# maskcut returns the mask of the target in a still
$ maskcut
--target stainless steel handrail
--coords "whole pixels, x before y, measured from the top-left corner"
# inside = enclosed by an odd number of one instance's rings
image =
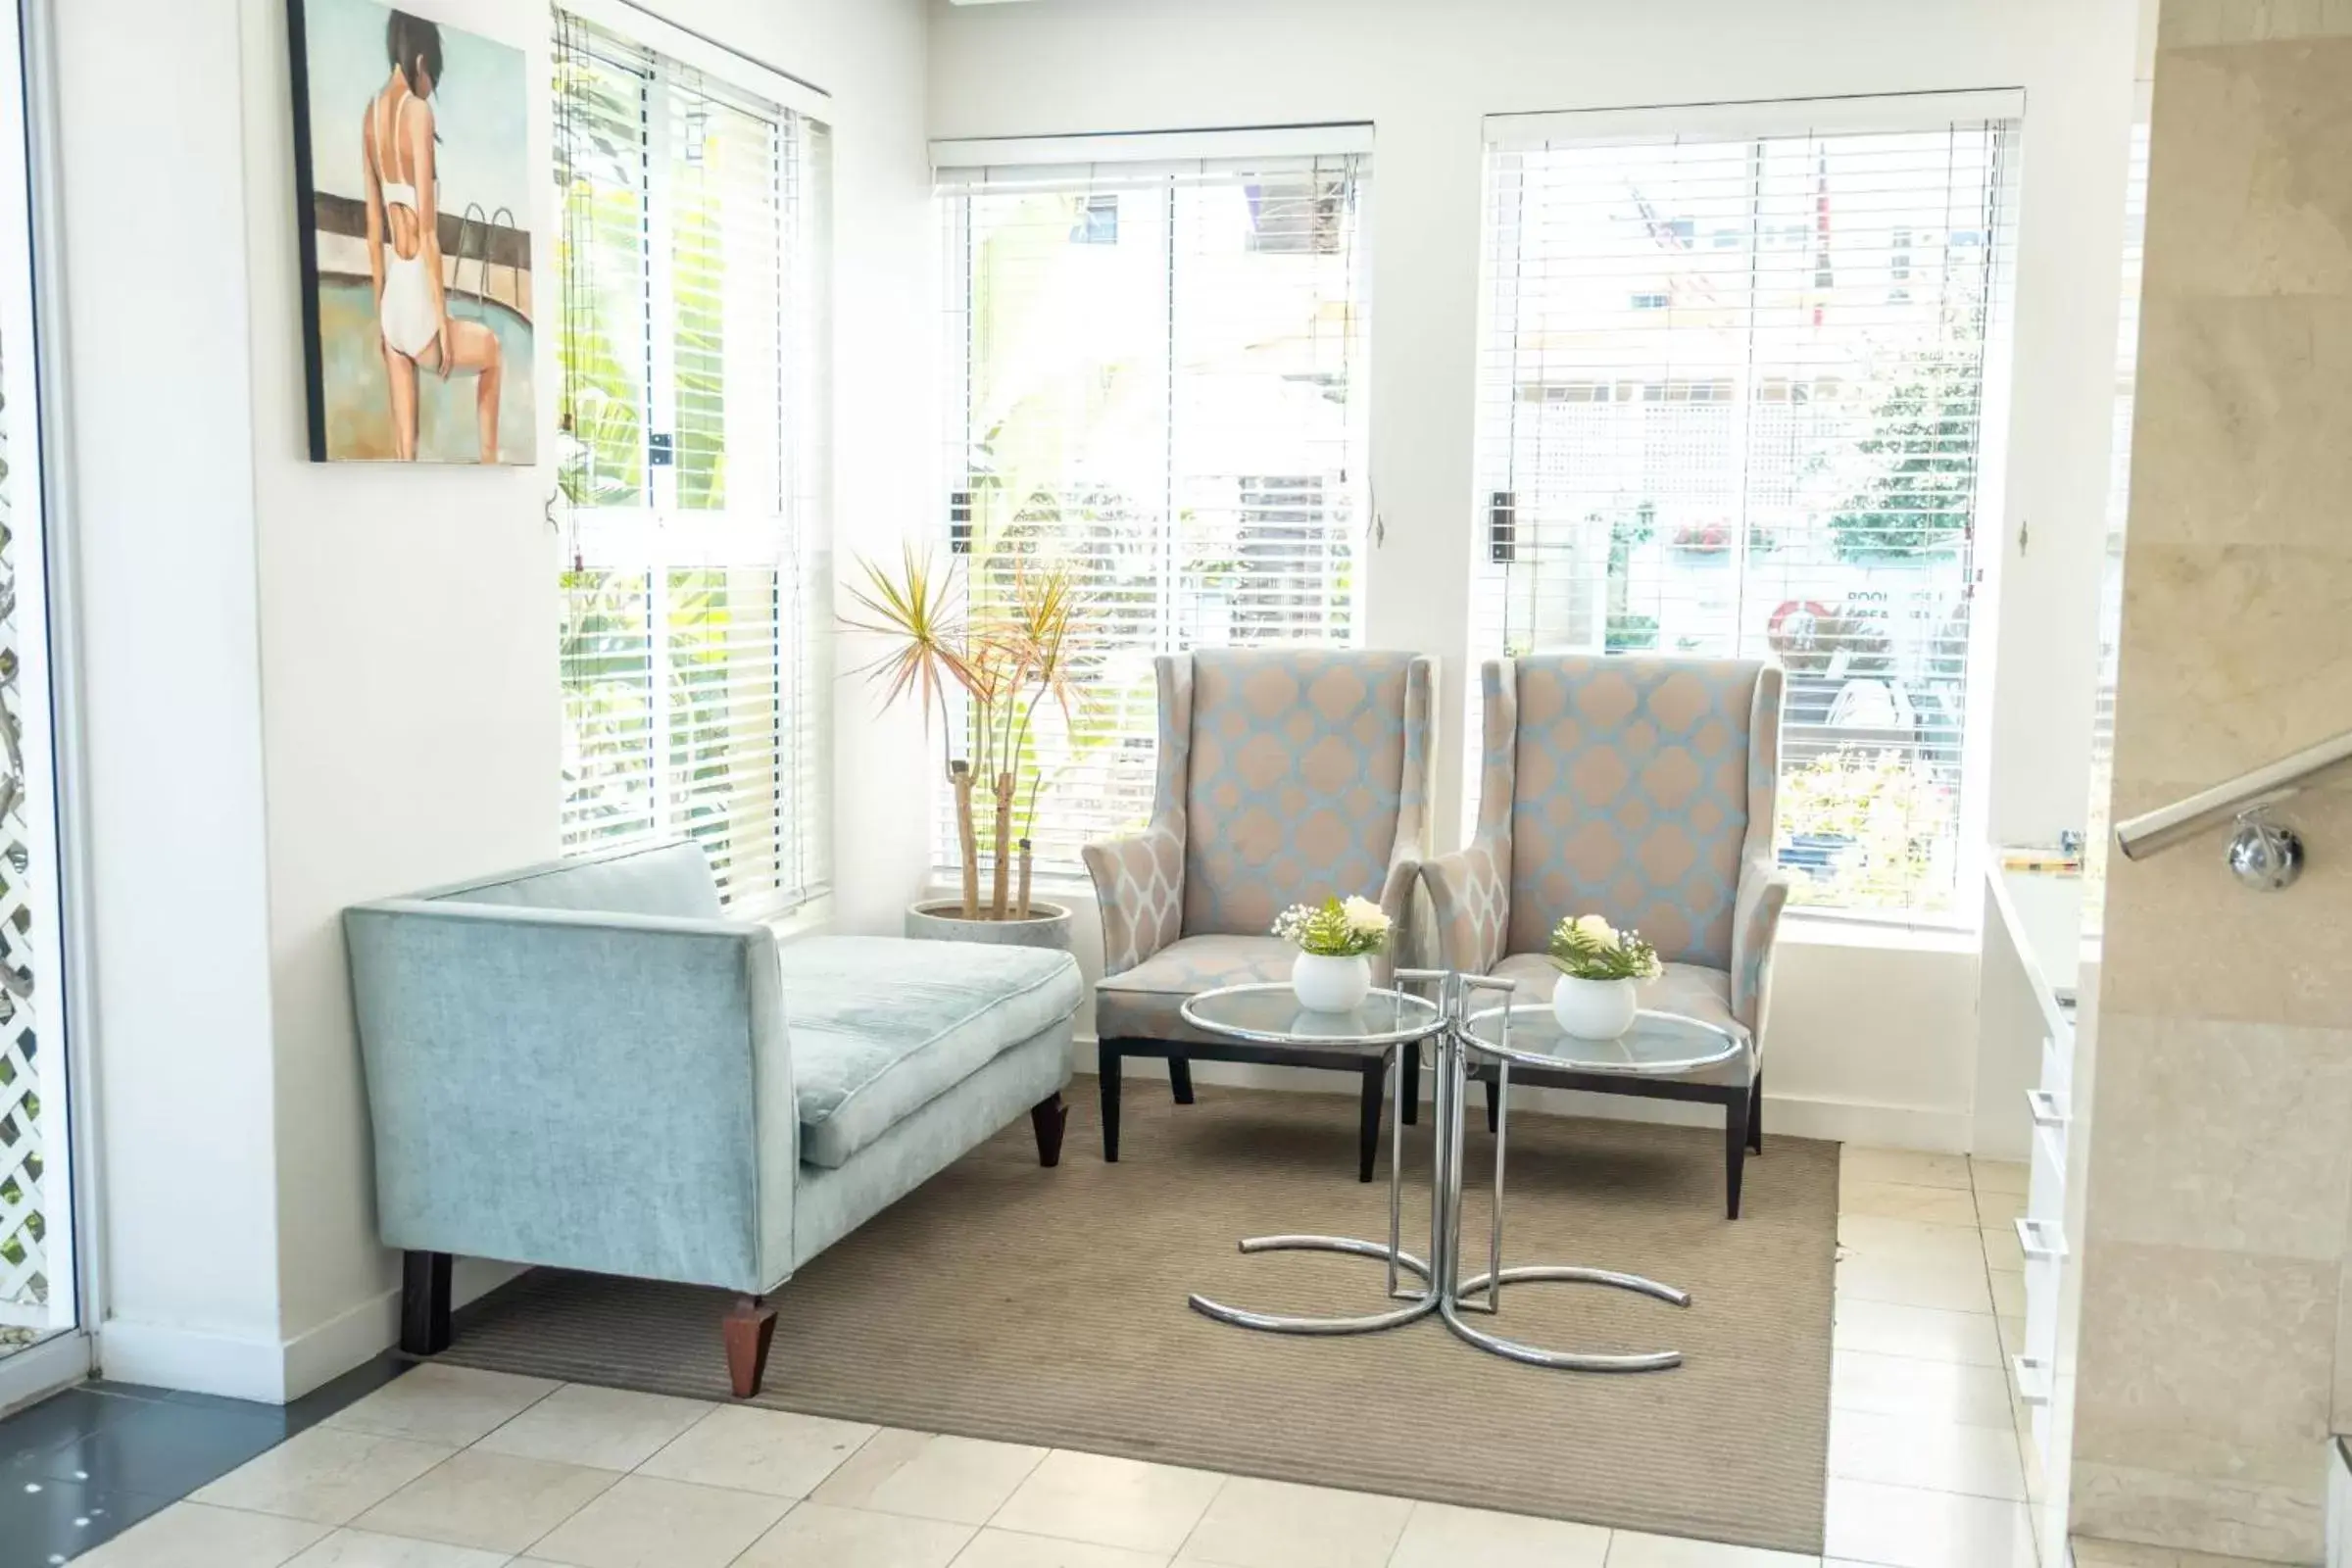
[[[2137,859],[2159,852],[2214,825],[2329,766],[2352,760],[2352,731],[2348,731],[2174,803],[2117,824],[2114,833],[2117,846],[2128,858]]]

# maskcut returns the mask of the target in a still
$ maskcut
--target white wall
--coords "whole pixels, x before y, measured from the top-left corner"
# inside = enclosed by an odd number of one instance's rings
[[[392,1342],[397,1261],[374,1244],[369,1145],[337,914],[347,904],[552,856],[559,850],[558,541],[543,515],[554,467],[485,471],[308,463],[283,0],[59,0],[74,336],[69,354],[83,562],[100,1008],[80,1037],[99,1064],[110,1311],[101,1350],[111,1373],[261,1397],[297,1394]],[[922,122],[924,24],[918,0],[665,0],[665,15],[830,90],[835,103],[837,455],[844,540],[890,532],[926,500],[902,452],[906,407],[929,408],[932,234]],[[416,0],[414,10],[529,49],[543,84],[549,13],[539,0]],[[844,746],[845,837],[893,809],[891,789],[858,782],[908,743],[897,729],[858,725]],[[532,220],[542,279],[556,254],[552,180]],[[539,367],[543,426],[553,420],[554,348],[543,316]],[[533,119],[533,164],[551,169],[545,109]],[[853,893],[839,901],[846,919],[869,915]]]
[[[58,138],[59,173],[68,198],[60,243],[66,325],[63,409],[73,511],[58,533],[76,553],[80,586],[80,708],[86,747],[87,903],[96,952],[91,1015],[70,1019],[74,1050],[91,1050],[104,1142],[94,1162],[109,1234],[103,1255],[111,1339],[119,1329],[126,1367],[168,1375],[190,1346],[273,1346],[279,1324],[272,1077],[247,291],[244,272],[237,0],[87,0],[55,8],[57,96],[72,107]]]
[[[1472,443],[1484,115],[1507,112],[2002,87],[2027,91],[2017,311],[2017,364],[2004,492],[1981,548],[1998,657],[1987,673],[1994,763],[1976,829],[2009,841],[2047,840],[2082,821],[2136,0],[2000,0],[1894,5],[1846,0],[1692,0],[1640,6],[1582,0],[1044,0],[1015,6],[958,7],[931,0],[930,130],[938,138],[1369,121],[1376,125],[1371,353],[1374,485],[1388,536],[1368,564],[1367,641],[1441,655],[1441,693],[1460,692],[1468,648],[1473,502]],[[1801,933],[1779,976],[1767,1086],[1788,1129],[1964,1148],[1975,1076],[1974,941],[1902,938],[1882,943],[1819,925]],[[1440,848],[1448,847],[1459,817],[1461,710],[1448,703],[1442,716]]]

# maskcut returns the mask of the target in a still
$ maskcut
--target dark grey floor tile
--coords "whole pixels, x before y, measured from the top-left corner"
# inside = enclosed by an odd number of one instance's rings
[[[112,1398],[74,1387],[0,1420],[0,1472],[5,1472],[35,1457],[95,1433],[102,1425],[130,1416],[149,1406],[143,1401]]]
[[[113,1491],[82,1483],[18,1475],[0,1483],[0,1558],[11,1568],[48,1568],[89,1550],[146,1517],[170,1505],[173,1499],[168,1495]]]
[[[162,1388],[98,1378],[92,1378],[77,1386],[84,1392],[155,1402],[170,1398],[174,1391]]]
[[[94,1430],[34,1456],[33,1469],[51,1478],[89,1485],[103,1492],[132,1492],[177,1498],[283,1441],[288,1431],[282,1410],[258,1405],[249,1414],[158,1401],[142,1402],[129,1414],[101,1422]]]
[[[284,1406],[102,1380],[86,1382],[0,1421],[0,1568],[65,1559],[57,1553],[87,1548],[165,1504],[193,1491],[299,1432],[306,1430],[410,1370],[412,1363],[384,1354]]]

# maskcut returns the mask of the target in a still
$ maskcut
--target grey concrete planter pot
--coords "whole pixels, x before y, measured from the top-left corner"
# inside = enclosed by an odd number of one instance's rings
[[[1066,952],[1071,948],[1071,914],[1066,906],[1032,899],[1030,918],[998,921],[990,919],[964,920],[960,915],[960,899],[924,901],[910,906],[906,913],[904,935],[911,939],[1036,947]]]

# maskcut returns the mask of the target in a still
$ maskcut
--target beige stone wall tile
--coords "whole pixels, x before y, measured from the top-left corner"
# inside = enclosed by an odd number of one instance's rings
[[[2352,296],[2154,297],[2143,304],[2146,341],[2165,361],[2144,373],[2136,395],[2132,502],[2128,548],[2135,554],[2152,545],[2277,545],[2342,553],[2347,547],[2343,506],[2352,488],[2352,444],[2341,437],[2352,417]]]
[[[2268,1562],[2317,1562],[2324,1548],[2324,1519],[2317,1446],[2312,1449],[2313,1480],[2309,1487],[2248,1485],[2078,1459],[2074,1466],[2070,1528],[2079,1534]]]
[[[2164,51],[2157,60],[2144,287],[2149,299],[2284,294],[2341,295],[2352,287],[2352,175],[2339,152],[2352,125],[2352,36],[2314,36],[2289,44],[2261,44]],[[2142,376],[2163,360],[2143,352]]]
[[[2340,1264],[2108,1241],[2094,1233],[2086,1248],[2074,1451],[2079,1470],[2083,1461],[2263,1488],[2318,1488],[2323,1477],[2318,1461],[2330,1425]],[[2115,1532],[2082,1526],[2091,1535]]]
[[[2331,1265],[2341,1261],[2352,1220],[2352,1031],[2118,1013],[2102,1019],[2102,1056],[2096,1091],[2093,1186],[2099,1233],[2110,1241],[2297,1258]]]
[[[2277,41],[2352,33],[2352,4],[2345,0],[2165,0],[2159,24],[2159,47],[2167,50]]]
[[[2352,846],[2352,792],[2334,788],[2308,792],[2287,803],[2279,814],[2299,829],[2314,852],[2296,888],[2278,895],[2254,894],[2237,887],[2223,863],[2220,831],[2145,860],[2110,858],[2100,994],[2103,1012],[2331,1028],[2352,1026],[2352,961],[2347,961],[2347,931],[2352,931],[2352,855],[2326,853],[2327,846]],[[2221,770],[2152,789],[2119,786],[2116,809],[2124,817],[2228,776]]]
[[[2147,542],[2132,545],[2127,558],[2115,764],[2119,788],[2152,779],[2217,781],[2339,732],[2352,710],[2352,616],[2342,612],[2352,598],[2352,548]]]

